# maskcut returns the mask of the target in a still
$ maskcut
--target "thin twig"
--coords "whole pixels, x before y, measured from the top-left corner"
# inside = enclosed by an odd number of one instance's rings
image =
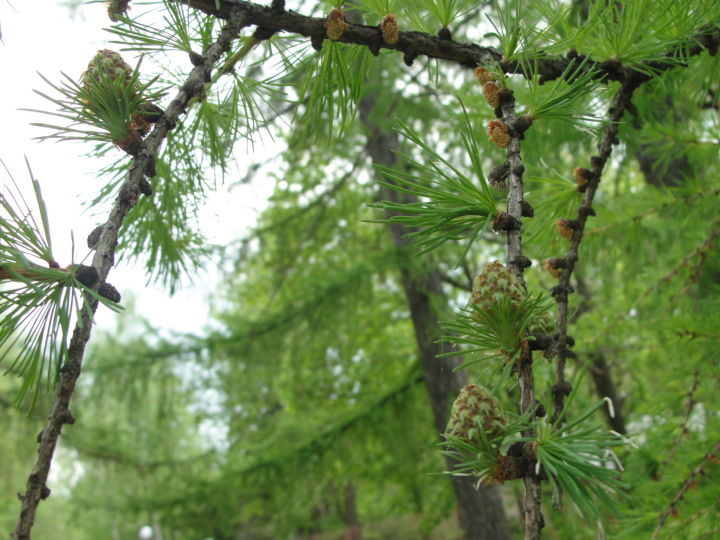
[[[583,237],[585,227],[588,217],[595,214],[592,205],[602,173],[612,151],[613,144],[617,142],[617,136],[619,129],[619,122],[631,100],[633,93],[647,78],[629,73],[619,89],[608,112],[608,122],[604,129],[603,137],[598,145],[598,155],[591,158],[591,177],[588,181],[584,196],[573,224],[573,231],[570,244],[563,257],[564,263],[558,284],[551,290],[557,303],[557,313],[556,350],[557,355],[556,372],[556,380],[553,386],[553,422],[559,418],[563,409],[565,396],[571,392],[570,384],[565,380],[564,371],[567,353],[568,297],[571,291],[570,280],[578,258],[578,249]]]
[[[680,428],[678,434],[673,442],[671,447],[666,456],[660,464],[662,466],[667,466],[678,449],[683,439],[688,434],[688,423],[693,409],[697,402],[693,399],[694,394],[698,387],[700,382],[699,374],[699,370],[696,369],[693,374],[693,379],[692,384],[689,390],[685,395],[687,399],[684,417],[679,427]]]
[[[699,339],[720,340],[720,334],[715,334],[699,333],[695,331],[689,330],[676,331],[676,334],[680,337],[685,337],[689,339]]]
[[[466,282],[464,283],[459,281],[444,273],[440,273],[440,279],[458,289],[467,291],[472,293],[472,282]]]
[[[696,272],[701,266],[707,253],[711,250],[715,239],[720,235],[720,219],[717,219],[712,225],[705,239],[687,254],[655,283],[647,288],[633,301],[631,305],[638,306],[648,298],[652,292],[675,277],[683,268],[688,266],[690,261],[695,257],[699,257],[701,261],[692,268]],[[605,326],[597,332],[596,336],[587,340],[587,344],[593,343],[606,335],[608,330],[623,320],[628,317],[629,312],[620,313]],[[679,292],[673,296],[676,298],[688,290],[689,284],[686,284]],[[690,283],[694,283],[691,279]]]
[[[720,451],[720,441],[703,457],[701,462],[693,469],[667,507],[658,517],[658,524],[652,535],[651,540],[656,540],[664,526],[668,517],[675,512],[676,507],[682,500],[686,492],[694,485],[696,477],[703,472],[704,468]]]
[[[535,469],[536,457],[533,442],[525,443],[524,453],[530,464],[524,477],[524,494],[522,508],[524,535],[524,540],[539,540],[544,521],[541,510],[541,481]],[[520,142],[521,134],[510,128],[511,139],[507,147],[507,162],[509,166],[507,212],[517,224],[521,224],[523,205],[523,183],[522,178],[524,171],[520,150]],[[535,408],[534,378],[532,367],[532,353],[529,347],[522,350],[518,363],[518,377],[520,389],[520,401],[519,406],[520,414],[524,414]],[[531,262],[522,254],[522,233],[519,225],[507,231],[507,252],[508,268],[520,281],[525,286],[523,271]],[[501,119],[506,126],[513,126],[516,120],[515,103],[514,96],[503,100],[501,107],[502,115]],[[536,436],[535,430],[530,427],[522,431],[522,436],[530,441],[534,440]]]
[[[145,178],[163,141],[193,99],[201,96],[214,64],[229,49],[232,42],[247,22],[240,14],[232,17],[221,32],[217,41],[207,49],[203,58],[192,70],[183,85],[145,141],[140,144],[140,149],[133,159],[126,178],[121,186],[113,207],[102,230],[91,265],[97,270],[99,281],[95,288],[105,281],[113,264],[119,231],[124,219],[137,202],[140,195],[140,184]],[[60,379],[45,427],[38,436],[38,457],[28,478],[25,494],[18,494],[21,501],[20,514],[11,538],[15,540],[29,540],[39,502],[51,494],[46,484],[55,449],[64,424],[74,424],[74,418],[70,410],[69,403],[81,370],[85,348],[91,334],[92,316],[97,308],[97,301],[86,297],[69,346],[67,359],[60,370]]]
[[[708,192],[704,191],[700,193],[678,199],[674,199],[670,201],[663,203],[657,207],[648,209],[635,215],[625,219],[587,230],[585,234],[590,235],[600,234],[617,227],[634,222],[638,222],[651,215],[658,213],[667,208],[675,207],[679,204],[687,204],[698,199],[706,199],[711,196],[720,196],[720,189],[716,189]]]

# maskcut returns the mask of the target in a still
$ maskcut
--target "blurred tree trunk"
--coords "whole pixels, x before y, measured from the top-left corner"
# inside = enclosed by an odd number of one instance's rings
[[[442,291],[440,272],[429,263],[421,272],[407,264],[401,268],[401,278],[413,325],[421,365],[431,404],[437,434],[444,433],[449,418],[450,408],[458,390],[466,384],[465,373],[452,371],[460,363],[457,357],[438,359],[437,355],[452,350],[448,344],[435,342],[442,335],[438,322],[446,313],[447,302]],[[510,534],[502,501],[497,486],[481,486],[476,490],[473,480],[468,477],[450,476],[457,504],[460,523],[467,540],[510,540]],[[371,121],[370,114],[374,105],[375,98],[371,95],[360,101],[360,118],[367,131],[366,150],[374,165],[395,166],[397,159],[393,151],[398,149],[398,137],[394,131],[385,131]],[[395,248],[405,248],[410,240],[404,236],[411,231],[402,224],[392,223],[387,225]],[[380,199],[396,202],[414,202],[411,195],[380,187]],[[448,469],[453,467],[452,461],[445,461]]]
[[[362,528],[358,517],[356,501],[356,490],[354,484],[348,483],[342,491],[342,494],[339,499],[341,503],[339,509],[339,514],[343,522],[347,527],[345,538],[347,540],[362,540]]]

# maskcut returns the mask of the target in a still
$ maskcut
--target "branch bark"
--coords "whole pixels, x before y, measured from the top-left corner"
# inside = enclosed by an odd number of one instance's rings
[[[443,60],[468,68],[474,68],[479,65],[497,63],[506,73],[525,74],[521,61],[505,61],[500,52],[494,48],[471,43],[459,42],[448,37],[449,32],[439,32],[443,37],[415,31],[401,31],[397,42],[390,44],[384,42],[379,26],[349,24],[339,41],[368,47],[373,54],[379,54],[380,49],[401,51],[405,62],[408,66],[419,56]],[[241,13],[247,18],[249,25],[257,25],[263,37],[282,31],[301,35],[313,39],[314,44],[320,46],[326,34],[325,18],[310,17],[284,9],[284,1],[273,0],[272,6],[265,6],[242,0],[180,0],[190,6],[220,18],[229,18],[232,14]],[[641,70],[631,72],[637,75],[654,71],[660,71],[679,65],[677,57],[688,57],[706,50],[716,51],[720,45],[720,26],[707,25],[665,54],[667,60],[643,63]],[[571,64],[579,64],[578,59],[570,53],[568,57],[545,55],[537,59],[537,70],[544,83],[559,78]],[[617,62],[610,61],[600,62],[590,60],[584,64],[583,71],[596,71],[599,81],[621,80],[628,68],[619,69]]]
[[[570,280],[578,258],[578,252],[588,217],[595,214],[592,204],[605,166],[612,152],[612,146],[618,142],[617,136],[619,128],[619,122],[630,103],[634,92],[642,83],[648,80],[648,76],[627,72],[625,79],[618,91],[608,111],[608,122],[604,129],[603,136],[598,145],[598,155],[591,158],[591,176],[588,180],[581,205],[578,210],[569,246],[563,257],[564,262],[558,285],[552,288],[552,293],[557,303],[556,362],[556,378],[553,388],[553,422],[559,418],[563,410],[565,396],[571,392],[570,384],[565,380],[564,371],[567,355],[568,337],[567,333],[568,319],[568,296],[572,291]]]
[[[509,167],[508,181],[508,196],[507,213],[520,224],[523,216],[523,180],[524,168],[520,152],[520,141],[522,134],[512,127],[516,122],[515,97],[507,93],[501,104],[501,120],[509,129],[510,141],[507,147],[507,163]],[[541,504],[541,481],[535,467],[536,459],[534,442],[526,442],[522,451],[529,464],[523,477],[524,489],[522,508],[524,540],[539,540],[544,523]],[[524,414],[535,408],[534,378],[532,367],[532,351],[527,346],[521,353],[518,363],[518,376],[520,391],[520,401],[519,406],[520,414]],[[523,256],[521,226],[507,231],[507,257],[508,267],[525,287],[524,269],[530,266],[530,261]],[[536,434],[533,428],[522,430],[522,436],[531,441],[535,440]]]
[[[241,14],[233,15],[221,32],[217,41],[208,48],[201,62],[192,69],[185,82],[160,119],[153,130],[141,144],[138,152],[133,159],[130,168],[100,235],[92,263],[99,277],[95,290],[105,281],[113,264],[119,231],[124,219],[136,204],[140,195],[140,184],[152,167],[155,156],[169,131],[175,127],[178,119],[186,110],[192,99],[201,94],[215,62],[229,49],[231,44],[247,21]],[[55,449],[64,424],[75,423],[70,408],[70,400],[80,374],[86,345],[91,335],[92,317],[97,308],[97,302],[86,297],[70,342],[67,359],[60,370],[60,378],[45,427],[38,436],[38,456],[27,481],[25,494],[18,494],[21,501],[20,515],[11,536],[12,540],[29,540],[39,502],[51,494],[46,484]]]

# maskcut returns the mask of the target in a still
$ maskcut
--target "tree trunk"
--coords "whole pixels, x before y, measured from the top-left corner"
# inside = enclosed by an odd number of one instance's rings
[[[463,372],[454,372],[453,368],[460,364],[457,357],[438,359],[436,355],[451,351],[449,344],[435,343],[442,333],[437,321],[444,316],[447,304],[442,292],[440,274],[438,270],[430,265],[420,272],[405,265],[401,270],[402,281],[414,329],[420,361],[433,412],[435,428],[438,434],[444,433],[449,416],[451,404],[459,389],[467,383]],[[457,504],[460,523],[467,540],[510,540],[510,533],[498,488],[493,486],[481,486],[476,490],[473,480],[468,477],[451,476],[451,480]],[[383,131],[369,120],[374,101],[371,96],[362,100],[359,107],[361,120],[368,132],[365,147],[374,164],[392,167],[396,165],[396,155],[392,152],[398,148],[397,134],[392,131]],[[410,230],[401,224],[393,223],[387,225],[395,248],[405,248],[410,242],[405,236]],[[398,202],[413,202],[410,195],[381,187],[380,194],[383,199]],[[448,469],[454,466],[453,461],[446,461]]]

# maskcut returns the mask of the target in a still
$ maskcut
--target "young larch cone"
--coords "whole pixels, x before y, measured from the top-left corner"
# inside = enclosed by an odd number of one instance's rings
[[[489,71],[485,68],[479,65],[474,72],[475,79],[477,80],[480,85],[484,85],[489,81],[493,80],[493,78]]]
[[[575,167],[573,170],[573,176],[577,186],[577,190],[580,192],[584,192],[587,188],[587,184],[592,177],[593,172],[588,169],[580,167]]]
[[[114,81],[120,78],[122,83],[128,83],[132,76],[132,70],[128,64],[126,64],[120,54],[111,50],[104,49],[97,52],[82,75],[83,88],[87,90],[91,85],[103,82],[103,79],[107,81]]]
[[[564,260],[555,258],[549,258],[544,260],[542,264],[543,268],[549,272],[553,278],[559,278],[561,269],[564,265]]]
[[[392,44],[397,42],[399,38],[399,27],[396,21],[395,16],[391,14],[388,14],[383,17],[380,27],[385,43]]]
[[[511,140],[508,128],[504,123],[499,120],[492,120],[488,123],[487,130],[488,138],[500,148],[506,148]]]
[[[493,81],[487,81],[483,86],[483,94],[485,99],[490,106],[494,109],[500,106],[500,97],[501,87],[497,82]]]
[[[446,435],[460,438],[470,441],[480,439],[480,433],[484,433],[487,439],[491,440],[501,435],[507,423],[501,407],[497,399],[493,397],[482,387],[473,384],[469,384],[462,388],[452,407],[451,414],[446,430]]]
[[[329,13],[326,21],[324,25],[326,29],[326,34],[328,38],[335,41],[339,40],[344,32],[350,25],[345,20],[342,10],[338,8],[333,8]]]
[[[473,282],[473,288],[471,296],[471,302],[477,306],[480,311],[488,311],[493,304],[505,298],[509,298],[514,306],[523,301],[526,295],[525,291],[517,277],[508,270],[503,264],[498,261],[494,261],[487,264],[480,273],[475,278]],[[481,317],[476,312],[471,315],[477,319]]]
[[[557,219],[555,223],[555,227],[558,233],[564,238],[569,240],[572,238],[575,227],[576,229],[576,224],[574,220]]]

